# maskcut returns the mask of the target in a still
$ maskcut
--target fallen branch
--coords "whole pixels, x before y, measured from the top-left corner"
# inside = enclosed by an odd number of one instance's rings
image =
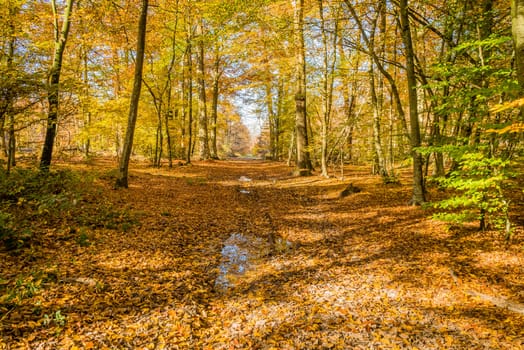
[[[472,290],[466,290],[465,293],[470,296],[476,297],[484,301],[490,302],[492,304],[498,307],[502,308],[524,315],[524,304],[522,304],[510,301],[505,298],[493,296]],[[453,270],[450,269],[450,274],[455,284],[460,287],[458,278],[457,277]]]
[[[513,302],[501,297],[497,297],[478,292],[471,290],[467,290],[466,293],[471,296],[477,297],[485,301],[487,301],[498,307],[502,308],[524,315],[524,304]]]

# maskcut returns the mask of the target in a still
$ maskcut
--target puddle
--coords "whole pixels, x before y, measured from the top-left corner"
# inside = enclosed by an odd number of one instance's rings
[[[251,179],[250,178],[245,176],[241,176],[238,180],[238,181],[243,182],[250,182],[253,180]]]
[[[270,248],[269,243],[260,238],[250,237],[238,233],[234,233],[225,241],[221,253],[222,256],[219,267],[219,274],[215,281],[215,289],[219,291],[224,292],[236,286],[244,275],[250,270],[256,268],[256,261],[260,258],[268,253]]]
[[[242,189],[238,191],[241,193],[244,194],[250,194],[250,191],[248,190]]]

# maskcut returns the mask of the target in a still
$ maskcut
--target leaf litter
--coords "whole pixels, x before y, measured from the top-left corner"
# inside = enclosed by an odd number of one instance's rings
[[[83,222],[68,216],[59,226],[36,225],[41,230],[32,245],[15,254],[1,250],[0,349],[111,349],[115,348],[176,349],[404,349],[524,348],[524,316],[510,308],[524,304],[524,261],[522,225],[516,225],[513,243],[506,246],[497,232],[479,232],[467,227],[451,228],[428,218],[428,212],[406,205],[410,197],[410,185],[388,187],[358,167],[347,168],[345,181],[316,177],[292,178],[288,167],[277,163],[250,161],[220,161],[170,169],[152,169],[139,165],[133,172],[129,190],[112,190],[112,177],[102,177],[89,186],[95,195],[83,202]],[[118,225],[106,225],[96,220],[100,203],[115,209]],[[338,196],[350,183],[362,190],[343,197]],[[82,232],[90,244],[80,244],[73,232]],[[6,300],[7,292],[21,296],[17,302]],[[86,218],[97,223],[86,227]]]

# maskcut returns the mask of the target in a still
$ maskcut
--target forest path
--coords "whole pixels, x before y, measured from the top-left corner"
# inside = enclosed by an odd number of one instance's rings
[[[21,307],[2,318],[1,336],[9,343],[37,348],[272,349],[467,348],[524,348],[524,317],[467,295],[469,290],[506,297],[515,302],[524,302],[524,255],[519,244],[506,249],[495,232],[479,233],[471,229],[451,230],[427,218],[429,214],[421,209],[407,206],[410,196],[409,178],[404,177],[400,186],[385,186],[364,168],[349,167],[344,181],[316,177],[295,178],[284,164],[259,161],[232,161],[198,162],[189,166],[155,169],[137,165],[131,172],[129,190],[112,190],[112,176],[99,176],[87,201],[93,205],[90,220],[79,226],[49,230],[46,245],[25,259],[9,256],[8,265],[28,272],[38,270],[45,273],[44,289],[39,295],[40,314]],[[224,246],[244,244],[233,240],[239,236],[248,237],[251,249],[245,271],[228,275],[228,288],[216,288],[224,258]],[[56,317],[57,311],[66,318],[65,324],[51,323],[45,326],[39,320],[44,313]],[[363,190],[344,198],[337,196],[351,182]],[[280,240],[271,251],[265,251],[271,236]],[[84,234],[85,245],[77,238]]]

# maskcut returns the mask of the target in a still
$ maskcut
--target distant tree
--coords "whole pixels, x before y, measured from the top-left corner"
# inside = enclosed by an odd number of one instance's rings
[[[234,122],[231,127],[230,136],[230,149],[231,155],[237,156],[240,155],[245,155],[249,154],[251,147],[251,138],[250,133],[247,127],[241,122]]]

